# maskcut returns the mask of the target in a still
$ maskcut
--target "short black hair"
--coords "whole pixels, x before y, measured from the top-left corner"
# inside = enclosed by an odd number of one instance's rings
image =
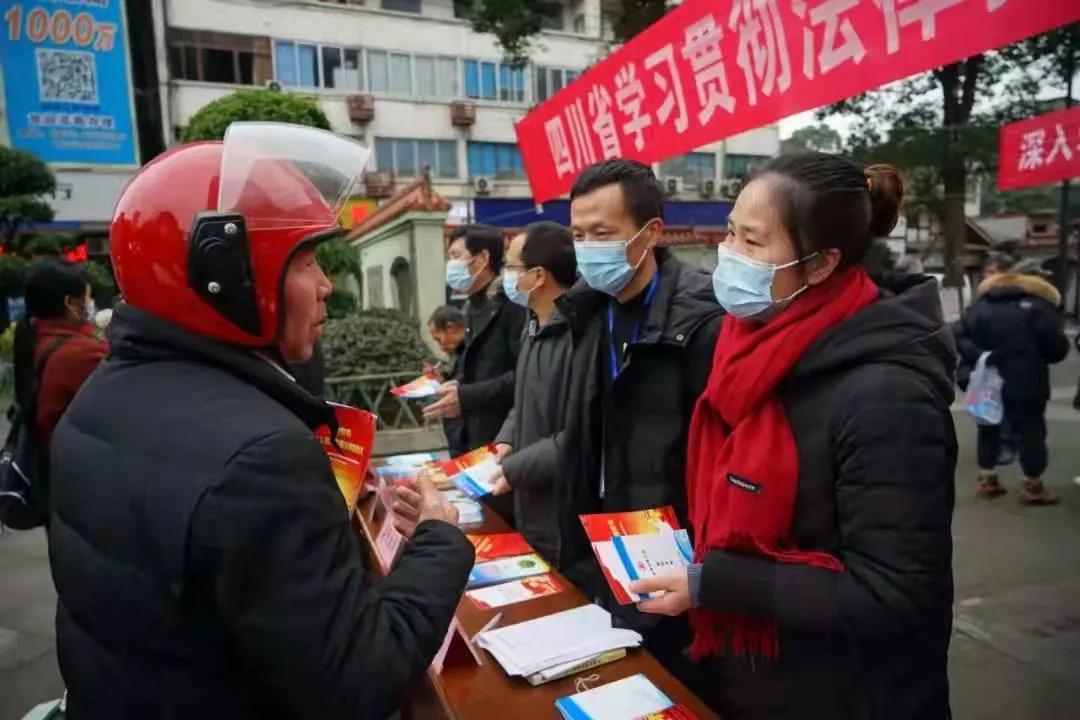
[[[457,226],[450,232],[450,244],[463,237],[468,253],[474,256],[485,250],[488,252],[492,271],[497,274],[501,271],[503,265],[505,245],[502,231],[498,228],[491,226],[479,224]]]
[[[874,239],[887,236],[896,224],[904,191],[903,178],[894,167],[887,165],[872,165],[865,168],[842,156],[816,152],[779,156],[767,164],[755,178],[774,181],[782,219],[800,258],[822,250],[835,248],[841,252],[841,266],[852,266],[861,262]]]
[[[557,223],[548,221],[540,221],[526,226],[523,230],[525,237],[521,253],[522,262],[527,269],[541,267],[548,271],[561,286],[568,287],[575,282],[577,271],[577,266],[572,234],[567,228]]]
[[[464,315],[460,309],[452,305],[444,305],[437,308],[430,317],[428,323],[434,325],[437,330],[443,330],[450,326],[463,326],[465,323]]]
[[[623,159],[610,159],[593,164],[584,170],[577,178],[572,188],[570,196],[571,201],[578,197],[612,184],[620,184],[626,206],[639,228],[655,218],[663,218],[663,193],[655,175],[650,166],[635,160]]]

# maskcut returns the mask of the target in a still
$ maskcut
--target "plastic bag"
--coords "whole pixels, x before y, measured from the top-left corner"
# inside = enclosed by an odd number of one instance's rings
[[[997,368],[986,365],[991,353],[987,352],[980,356],[971,374],[964,400],[964,407],[967,413],[973,417],[979,425],[1000,425],[1004,416],[1004,409],[1002,397],[1002,389],[1004,382]]]

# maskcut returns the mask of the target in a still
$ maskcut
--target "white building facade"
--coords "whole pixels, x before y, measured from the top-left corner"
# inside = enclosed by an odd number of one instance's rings
[[[544,3],[546,28],[533,44],[528,65],[521,70],[507,66],[493,36],[473,32],[454,0],[154,0],[162,110],[173,144],[193,114],[210,101],[246,86],[259,87],[272,83],[317,100],[335,131],[352,136],[373,148],[373,171],[389,174],[399,186],[428,168],[436,191],[456,203],[453,218],[511,225],[529,221],[530,195],[513,124],[607,53],[611,47],[599,0],[574,0]],[[656,165],[673,203],[714,201],[720,204],[736,189],[726,182],[779,152],[778,129],[774,125],[743,134]],[[385,195],[388,187],[367,186],[372,195]]]

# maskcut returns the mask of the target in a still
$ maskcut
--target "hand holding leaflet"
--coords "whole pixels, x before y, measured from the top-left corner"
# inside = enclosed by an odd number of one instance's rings
[[[693,553],[686,530],[678,528],[678,521],[671,507],[632,512],[580,516],[598,561],[617,601],[623,605],[650,599],[650,595],[634,592],[631,588],[632,583],[641,579],[663,576],[686,567],[692,561]]]

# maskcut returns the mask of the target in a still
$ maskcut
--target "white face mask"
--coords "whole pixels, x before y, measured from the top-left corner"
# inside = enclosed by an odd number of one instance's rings
[[[796,266],[814,257],[817,253],[780,265],[757,261],[740,254],[722,244],[717,247],[718,256],[716,268],[713,273],[713,289],[718,302],[729,314],[741,318],[760,316],[776,307],[785,306],[807,289],[807,284],[788,297],[776,301],[772,300],[772,288],[776,271]]]

